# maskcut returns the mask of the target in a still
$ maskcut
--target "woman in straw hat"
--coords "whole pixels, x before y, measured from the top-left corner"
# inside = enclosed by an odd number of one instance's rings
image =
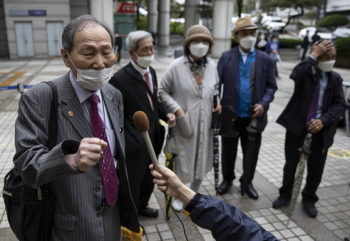
[[[211,128],[211,122],[212,112],[221,111],[220,103],[214,111],[212,104],[212,95],[216,93],[219,80],[215,63],[207,56],[214,42],[207,28],[199,25],[194,25],[188,31],[183,44],[185,54],[172,62],[166,71],[161,81],[159,92],[159,97],[165,106],[171,113],[175,113],[177,117],[177,124],[174,128],[174,133],[176,145],[180,150],[180,154],[175,160],[176,173],[182,182],[187,183],[191,183],[191,189],[198,193],[199,187],[207,172],[211,171],[213,158],[213,138]],[[183,203],[176,198],[173,203],[174,210],[181,211],[183,208]]]

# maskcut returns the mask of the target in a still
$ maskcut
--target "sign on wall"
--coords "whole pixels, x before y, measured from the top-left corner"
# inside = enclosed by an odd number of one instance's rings
[[[135,13],[135,5],[134,3],[118,2],[116,6],[115,14],[116,13]]]

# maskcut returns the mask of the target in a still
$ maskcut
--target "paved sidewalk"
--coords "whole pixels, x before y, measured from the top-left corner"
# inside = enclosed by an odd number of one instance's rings
[[[263,134],[262,144],[257,168],[253,184],[256,188],[260,196],[256,201],[240,195],[240,185],[237,178],[228,193],[218,198],[239,208],[269,231],[273,233],[278,239],[292,241],[302,240],[331,241],[344,240],[345,237],[350,237],[350,177],[349,173],[350,167],[350,137],[346,137],[345,128],[339,128],[332,148],[329,153],[321,184],[317,193],[320,199],[316,206],[320,212],[316,219],[309,218],[303,210],[299,199],[292,218],[286,217],[286,209],[276,210],[271,208],[272,202],[278,195],[278,189],[281,185],[284,162],[284,147],[285,129],[275,122],[277,118],[288,102],[295,86],[288,76],[297,62],[284,62],[284,70],[279,68],[280,77],[277,81],[279,89],[269,111],[269,123]],[[66,74],[68,70],[60,58],[48,60],[7,61],[0,61],[0,85],[9,80],[14,80],[10,85],[15,85],[20,82],[29,85],[51,80]],[[20,95],[16,90],[0,91],[0,187],[2,187],[5,174],[13,167],[12,159],[15,152],[14,139],[14,125],[17,115],[18,102]],[[150,201],[150,207],[160,209],[160,214],[158,218],[148,218],[140,217],[140,222],[145,228],[147,234],[143,240],[155,241],[160,240],[185,240],[182,225],[173,213],[169,222],[166,221],[164,195],[156,187]],[[192,241],[214,240],[209,230],[202,229],[193,224],[187,217],[179,212],[179,217],[183,221],[188,239]],[[0,240],[8,241],[15,240],[8,224],[4,206],[3,199],[0,199]],[[157,57],[152,65],[156,69],[159,82],[172,59],[165,57]],[[209,172],[200,188],[200,193],[207,194],[215,196],[214,179],[213,172]],[[237,177],[242,174],[242,155],[240,150],[237,158],[236,169]],[[350,70],[340,69],[336,71],[343,75],[344,81],[350,81]],[[115,72],[129,61],[123,58],[120,65],[114,65]],[[164,165],[165,157],[161,154],[160,163]]]

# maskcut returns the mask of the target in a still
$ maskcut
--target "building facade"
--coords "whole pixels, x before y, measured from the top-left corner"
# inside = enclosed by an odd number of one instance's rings
[[[350,1],[348,0],[327,0],[327,7],[326,9],[327,15],[332,14],[341,14],[345,16],[349,19],[350,19]]]

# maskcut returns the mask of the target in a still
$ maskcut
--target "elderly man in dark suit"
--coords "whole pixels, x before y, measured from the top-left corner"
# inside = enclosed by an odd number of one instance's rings
[[[217,192],[222,195],[225,194],[235,178],[234,170],[238,141],[240,137],[243,154],[243,162],[246,162],[246,145],[249,135],[247,129],[253,117],[257,119],[257,134],[255,140],[254,156],[252,161],[250,170],[244,170],[248,175],[248,183],[247,190],[243,190],[251,199],[258,199],[258,195],[252,184],[261,143],[261,135],[267,124],[267,112],[270,103],[274,98],[274,94],[277,89],[275,77],[275,64],[271,57],[265,53],[257,50],[254,47],[256,40],[256,32],[257,28],[249,17],[237,19],[236,26],[233,31],[236,41],[239,42],[239,46],[223,53],[218,64],[218,72],[220,80],[219,90],[221,90],[221,85],[224,85],[222,98],[221,102],[222,106],[231,106],[235,112],[234,127],[239,133],[237,137],[222,137],[222,168],[224,180],[220,185]],[[247,113],[250,106],[253,106],[253,113]],[[232,120],[228,118],[226,121],[230,123]]]
[[[51,89],[44,83],[38,84],[23,94],[19,103],[18,116],[15,127],[15,135],[16,153],[14,157],[14,162],[26,184],[36,188],[51,181],[56,194],[56,203],[54,219],[54,223],[50,240],[64,241],[89,240],[121,240],[121,225],[135,232],[139,232],[140,228],[136,209],[131,196],[125,160],[124,147],[124,134],[120,131],[123,127],[124,118],[122,98],[121,93],[108,83],[113,73],[114,54],[113,56],[114,35],[110,28],[104,23],[97,20],[92,15],[83,15],[71,21],[66,27],[62,35],[62,45],[61,54],[65,65],[71,70],[66,75],[52,81],[58,88],[58,110],[57,117],[58,127],[57,144],[50,152],[45,146],[49,138],[49,126],[51,103],[53,97]]]
[[[148,217],[158,217],[158,210],[149,208],[148,203],[154,187],[153,178],[147,167],[152,163],[143,135],[135,128],[133,121],[133,116],[136,111],[141,111],[145,112],[149,120],[150,127],[149,132],[150,137],[157,156],[159,155],[162,148],[164,137],[164,128],[159,124],[159,119],[167,121],[171,126],[175,124],[175,115],[171,113],[167,113],[164,107],[158,100],[157,94],[158,88],[157,77],[154,69],[150,66],[154,56],[153,40],[150,33],[143,31],[136,31],[129,34],[126,41],[131,58],[131,62],[115,74],[109,82],[122,93],[124,107],[125,121],[126,159],[130,180],[131,190],[139,214]]]
[[[331,41],[319,41],[313,47],[312,52],[309,57],[295,67],[290,77],[295,83],[295,88],[294,93],[286,108],[278,119],[277,122],[286,128],[285,153],[286,162],[284,169],[283,183],[280,189],[280,196],[273,203],[273,208],[279,208],[286,205],[290,202],[296,169],[300,158],[298,150],[303,144],[306,135],[308,131],[312,133],[311,154],[308,159],[307,164],[308,171],[305,188],[302,192],[303,204],[307,213],[311,217],[317,217],[317,211],[315,204],[318,200],[316,191],[321,181],[323,171],[327,156],[328,148],[332,145],[337,126],[337,122],[341,116],[343,116],[346,109],[345,99],[342,87],[342,79],[340,75],[332,70],[336,56],[336,51]],[[314,119],[312,123],[309,122]]]

